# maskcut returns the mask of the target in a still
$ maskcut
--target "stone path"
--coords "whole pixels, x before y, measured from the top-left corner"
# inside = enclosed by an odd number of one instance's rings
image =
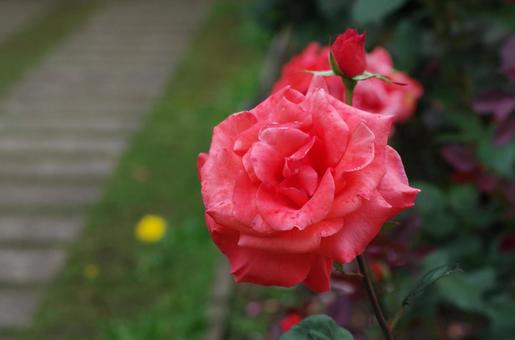
[[[35,19],[40,15],[44,15],[46,10],[50,9],[52,4],[55,1],[47,0],[0,0],[0,44],[7,39],[11,34],[21,30],[26,26],[30,25],[31,21]]]
[[[85,212],[101,196],[104,181],[111,173],[132,132],[139,126],[142,116],[158,98],[165,84],[188,45],[189,40],[207,9],[207,0],[119,0],[105,3],[87,23],[50,54],[42,64],[27,75],[0,102],[0,330],[27,326],[41,298],[43,290],[63,265],[66,247],[80,232]]]

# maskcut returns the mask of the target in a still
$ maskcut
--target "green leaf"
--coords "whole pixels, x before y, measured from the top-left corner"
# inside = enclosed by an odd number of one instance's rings
[[[294,326],[286,333],[281,336],[278,340],[353,340],[353,337],[351,333],[345,329],[338,326],[334,320],[325,315],[314,315],[306,318]]]
[[[397,9],[404,4],[406,0],[357,0],[354,4],[352,11],[352,15],[353,19],[360,23],[364,24],[368,23],[377,22],[383,18]]]
[[[334,76],[335,74],[332,70],[314,71],[310,70],[306,70],[304,71],[310,73],[314,75],[325,76]]]
[[[495,271],[491,268],[485,268],[474,272],[464,273],[451,279],[438,282],[437,286],[440,293],[445,299],[447,301],[464,310],[480,312],[484,312],[485,308],[483,294],[494,286],[495,282]]]
[[[489,338],[494,339],[509,339],[509,335],[515,334],[515,323],[512,321],[515,314],[515,304],[509,294],[505,293],[502,293],[488,300],[485,311],[490,319],[490,326],[492,335],[496,335]]]
[[[499,175],[505,177],[511,178],[515,177],[515,143],[510,143],[503,146],[497,146],[493,144],[491,133],[487,135],[480,141],[477,149],[477,153],[480,160],[482,162],[489,168]]]
[[[353,77],[352,79],[356,81],[364,80],[372,78],[375,78],[384,81],[388,83],[393,83],[399,85],[405,85],[405,84],[397,82],[395,82],[387,76],[378,73],[374,73],[366,71],[365,72],[359,75]]]
[[[412,303],[414,299],[421,295],[424,291],[435,283],[442,278],[448,276],[453,275],[458,272],[461,272],[461,270],[457,264],[451,266],[449,265],[443,265],[435,268],[429,271],[420,278],[417,282],[415,286],[408,294],[404,299],[402,303],[403,307],[407,307]]]
[[[414,184],[414,186],[420,188],[421,191],[417,198],[416,208],[421,214],[423,218],[423,228],[424,232],[431,236],[436,238],[445,237],[453,233],[456,228],[456,221],[454,216],[450,214],[447,208],[446,196],[438,187],[426,182],[421,182]]]
[[[427,214],[433,214],[442,211],[445,207],[445,196],[439,187],[427,182],[417,182],[412,185],[418,188],[422,191],[417,195],[416,206],[417,210],[424,215]]]
[[[479,199],[479,194],[475,188],[470,185],[463,185],[461,186],[453,186],[449,192],[448,199],[452,211],[464,222],[465,226],[478,227],[476,228],[487,227],[497,218],[496,211],[490,206],[485,207],[480,204]]]
[[[422,60],[423,54],[424,52],[422,48],[424,46],[424,32],[416,20],[411,19],[411,20],[404,19],[398,23],[393,33],[392,40],[389,41],[388,45],[388,49],[392,55],[395,62],[395,68],[409,73],[414,71],[416,67]]]

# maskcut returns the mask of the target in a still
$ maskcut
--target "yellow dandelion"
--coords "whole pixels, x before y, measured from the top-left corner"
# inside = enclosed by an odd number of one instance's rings
[[[94,264],[89,264],[84,267],[83,272],[84,276],[88,279],[95,279],[99,274],[99,268]]]
[[[153,215],[149,214],[142,217],[136,226],[135,230],[135,234],[136,238],[142,242],[147,243],[154,243],[158,242],[163,239],[166,232],[166,223],[165,219],[157,215]]]

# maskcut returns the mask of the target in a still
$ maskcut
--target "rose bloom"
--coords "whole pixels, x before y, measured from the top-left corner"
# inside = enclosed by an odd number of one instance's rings
[[[386,144],[392,123],[392,116],[372,114],[347,105],[328,94],[325,78],[315,77],[306,95],[288,87],[282,88],[252,110],[233,114],[215,127],[209,152],[199,155],[198,164],[208,229],[215,243],[228,258],[237,282],[251,282],[264,285],[292,286],[302,282],[315,291],[324,291],[330,288],[329,279],[333,261],[349,262],[362,252],[379,231],[383,223],[404,209],[413,205],[418,190],[410,187],[399,154]]]
[[[367,71],[383,74],[395,81],[407,84],[403,86],[390,84],[378,79],[370,79],[358,82],[354,90],[353,106],[370,112],[394,116],[395,122],[402,122],[409,118],[416,108],[417,101],[423,92],[423,88],[418,82],[407,75],[394,69],[392,58],[386,49],[379,47],[366,55]],[[317,43],[311,43],[305,50],[298,55],[293,57],[283,68],[280,79],[274,84],[272,93],[288,85],[304,94],[305,94],[313,75],[305,70],[326,70],[330,69],[328,58],[330,47],[322,47]],[[338,99],[344,100],[345,94],[343,85],[338,76],[327,77],[329,92]]]

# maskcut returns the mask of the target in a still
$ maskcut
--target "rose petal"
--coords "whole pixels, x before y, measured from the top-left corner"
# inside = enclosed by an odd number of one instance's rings
[[[256,124],[239,134],[235,141],[233,146],[233,150],[239,154],[242,155],[249,150],[253,143],[257,142],[259,132],[264,125],[264,122],[257,122]]]
[[[284,195],[294,203],[296,207],[302,207],[309,199],[308,195],[302,190],[299,189],[295,187],[285,186],[281,184],[278,189],[278,193]]]
[[[385,115],[370,113],[348,105],[330,96],[329,97],[330,104],[335,107],[335,108],[347,124],[350,131],[354,131],[360,123],[363,123],[371,130],[375,137],[376,149],[378,145],[386,145],[388,138],[390,134],[393,121],[393,117],[389,115]]]
[[[256,117],[250,112],[241,112],[230,115],[213,129],[213,135],[209,152],[209,154],[213,154],[224,148],[232,150],[235,142],[240,133],[246,130],[255,124],[257,121]]]
[[[235,185],[233,195],[234,217],[243,224],[251,228],[258,233],[269,233],[275,231],[267,225],[258,213],[256,205],[256,197],[259,184],[252,182],[247,173],[242,172],[238,178]]]
[[[361,207],[362,202],[362,198],[359,196],[354,196],[340,195],[336,196],[331,210],[328,217],[332,218],[343,217],[355,211]]]
[[[277,126],[270,126],[262,129],[259,135],[259,139],[271,146],[283,157],[289,156],[297,150],[307,142],[309,138],[309,135],[302,131],[290,125],[281,125]]]
[[[257,142],[252,147],[250,151],[250,161],[255,174],[258,179],[264,183],[270,185],[277,184],[281,177],[281,173],[284,161],[278,152],[271,146],[263,142]]]
[[[331,259],[321,256],[317,256],[307,277],[304,282],[304,284],[314,291],[319,292],[324,292],[330,290],[330,278],[333,265],[333,261]]]
[[[212,209],[218,206],[222,206],[226,203],[232,204],[232,198],[235,182],[238,175],[243,169],[241,159],[233,152],[227,149],[223,149],[215,154],[210,155],[201,169],[202,187],[202,196],[206,209]]]
[[[293,209],[272,191],[263,185],[260,186],[257,193],[257,208],[260,215],[262,216],[266,223],[276,230],[289,230],[295,227],[302,230],[313,224],[322,221],[330,211],[334,196],[335,184],[330,171],[327,171],[324,175],[318,188],[311,199],[300,209]]]
[[[328,101],[326,98],[330,97],[324,90],[320,90],[308,98],[311,102],[309,109],[312,114],[313,120],[313,131],[324,146],[324,155],[328,166],[335,165],[342,157],[346,149],[349,135],[349,129],[347,125],[340,115],[329,105],[327,105]]]
[[[351,172],[360,170],[367,166],[373,161],[375,154],[375,145],[374,147],[375,137],[373,133],[364,123],[360,123],[357,128],[353,131],[343,158],[341,159],[336,168],[336,177],[340,176],[344,172]]]
[[[304,230],[292,229],[294,230],[276,232],[265,236],[245,234],[241,234],[238,242],[238,246],[243,247],[248,247],[266,251],[294,253],[305,253],[315,251],[319,248],[321,238],[331,236],[338,232],[344,225],[344,219],[333,219],[326,220],[310,226]]]
[[[390,218],[392,210],[392,206],[384,200],[379,193],[375,193],[369,200],[364,200],[360,209],[346,216],[344,224],[338,233],[328,238],[323,239],[320,249],[324,255],[336,261],[346,263],[352,261],[355,257],[361,253],[377,234],[385,222]]]
[[[227,257],[231,265],[232,272],[237,282],[250,282],[265,285],[274,285],[290,287],[304,281],[310,270],[314,261],[315,255],[307,254],[296,254],[265,252],[257,249],[237,247],[238,234],[234,232],[219,232],[220,227],[217,227],[214,221],[207,219],[208,224],[211,224],[210,230],[212,230],[211,236],[213,240],[220,249]]]
[[[201,169],[207,160],[209,156],[207,153],[200,153],[197,158],[197,174],[200,180],[202,180],[201,177]]]
[[[384,198],[395,210],[391,214],[395,214],[406,208],[413,206],[415,201],[416,195],[421,191],[409,186],[407,177],[405,173],[401,158],[395,150],[389,146],[386,147],[386,166],[387,170],[385,175],[379,185],[378,190]]]
[[[228,256],[231,264],[232,272],[237,282],[249,282],[264,285],[276,285],[286,287],[290,287],[303,282],[306,278],[312,266],[315,256],[311,254],[299,254],[277,253],[249,248],[241,248],[234,245],[238,249],[233,249]]]

